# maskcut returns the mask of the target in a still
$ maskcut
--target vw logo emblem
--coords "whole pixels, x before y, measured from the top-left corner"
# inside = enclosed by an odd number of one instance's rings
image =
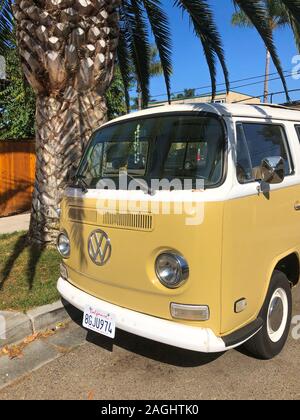
[[[112,249],[110,240],[107,234],[103,231],[99,229],[92,232],[89,238],[88,243],[88,249],[89,255],[91,259],[96,265],[101,266],[105,265],[110,258],[111,257]]]

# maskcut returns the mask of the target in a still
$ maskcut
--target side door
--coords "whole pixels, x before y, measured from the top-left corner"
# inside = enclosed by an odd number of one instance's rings
[[[264,302],[273,270],[280,259],[292,252],[299,252],[300,236],[300,212],[295,211],[295,203],[300,203],[299,170],[299,148],[295,128],[291,123],[273,122],[262,120],[236,121],[235,127],[236,133],[236,146],[235,161],[236,169],[235,184],[224,207],[224,217],[222,279],[222,315],[221,328],[222,334],[230,333],[256,319]],[[285,163],[285,178],[282,184],[261,186],[260,164],[265,157],[283,156]],[[242,299],[247,299],[247,307],[242,313],[235,313],[235,303]]]

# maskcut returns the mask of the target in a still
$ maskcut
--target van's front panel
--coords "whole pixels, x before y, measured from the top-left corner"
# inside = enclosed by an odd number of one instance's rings
[[[105,301],[139,312],[171,320],[170,307],[171,302],[194,305],[208,305],[210,310],[210,319],[206,322],[192,322],[193,325],[208,326],[218,335],[220,329],[220,305],[222,226],[223,203],[200,203],[203,208],[203,222],[199,225],[187,225],[187,215],[153,214],[149,213],[138,216],[122,215],[122,226],[115,226],[116,214],[111,213],[110,219],[105,212],[105,223],[103,224],[103,211],[97,211],[97,199],[66,198],[63,203],[61,227],[68,233],[71,241],[71,254],[69,259],[65,260],[69,274],[69,281],[81,289]],[[168,289],[160,283],[155,272],[155,262],[158,255],[170,249],[184,256],[189,265],[190,273],[187,282],[179,288],[174,290]],[[88,253],[90,235],[99,228],[107,234],[111,244],[111,254],[109,260],[102,266],[95,264]]]

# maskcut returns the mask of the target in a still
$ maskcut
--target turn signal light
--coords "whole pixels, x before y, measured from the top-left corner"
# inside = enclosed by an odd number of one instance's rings
[[[186,320],[195,321],[205,321],[209,320],[210,316],[210,311],[208,306],[188,305],[187,305],[172,303],[171,306],[171,314],[174,319]]]

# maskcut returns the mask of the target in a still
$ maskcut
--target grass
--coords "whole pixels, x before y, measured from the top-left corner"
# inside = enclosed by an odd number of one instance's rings
[[[42,249],[38,247],[28,245],[26,239],[26,232],[0,235],[0,310],[15,310],[24,311],[39,306],[55,302],[59,297],[56,287],[56,283],[59,276],[59,268],[60,258],[55,248],[46,248]]]

